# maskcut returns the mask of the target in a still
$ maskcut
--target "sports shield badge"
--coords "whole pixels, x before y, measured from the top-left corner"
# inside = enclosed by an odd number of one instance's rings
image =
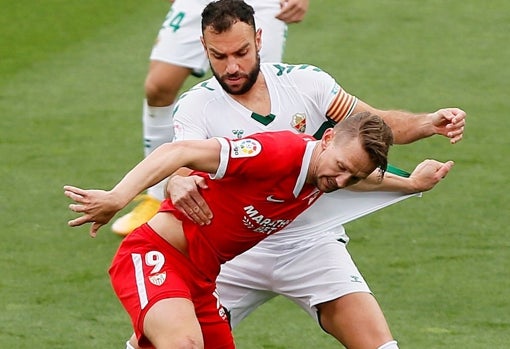
[[[306,117],[304,113],[297,113],[292,116],[291,125],[291,127],[297,130],[298,132],[303,133],[305,132],[306,128]]]

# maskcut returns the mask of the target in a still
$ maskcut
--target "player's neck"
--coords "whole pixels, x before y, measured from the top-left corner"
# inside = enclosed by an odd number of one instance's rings
[[[261,71],[260,72],[255,83],[249,91],[241,95],[234,95],[230,94],[231,97],[246,108],[250,110],[255,113],[265,116],[271,114],[271,103],[269,91],[266,84],[265,79]]]
[[[320,141],[318,141],[315,145],[311,156],[307,173],[306,180],[305,182],[308,184],[317,184],[317,169],[319,162],[318,160],[322,152]]]

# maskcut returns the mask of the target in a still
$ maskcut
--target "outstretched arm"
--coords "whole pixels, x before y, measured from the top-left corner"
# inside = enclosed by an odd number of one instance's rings
[[[99,228],[108,222],[117,212],[123,208],[137,195],[144,190],[166,178],[181,167],[187,167],[197,170],[213,173],[218,169],[220,158],[220,143],[215,139],[193,141],[183,141],[165,144],[159,147],[125,175],[123,179],[110,191],[98,190],[86,190],[71,186],[64,186],[64,194],[74,201],[69,207],[72,211],[83,214],[81,216],[68,222],[70,226],[78,226],[88,223],[92,223],[90,231],[91,236],[95,236]]]
[[[391,127],[394,135],[394,142],[397,144],[405,144],[434,135],[441,135],[450,139],[450,143],[454,144],[458,142],[462,139],[465,125],[466,113],[462,110],[458,108],[444,108],[432,113],[427,113],[417,114],[409,112],[396,110],[383,110],[377,109],[360,100],[359,100],[352,113],[364,111],[369,111],[382,117],[387,124]]]
[[[444,163],[434,160],[427,159],[420,163],[411,174],[408,178],[399,176],[390,173],[386,173],[381,181],[376,170],[366,179],[347,189],[355,191],[388,191],[401,192],[407,194],[422,192],[430,190],[446,176],[454,165],[454,161],[448,161]]]

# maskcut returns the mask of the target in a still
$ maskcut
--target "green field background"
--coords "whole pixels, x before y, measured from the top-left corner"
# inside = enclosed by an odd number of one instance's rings
[[[503,0],[356,1],[312,0],[304,23],[290,26],[285,58],[288,63],[314,63],[333,75],[345,89],[379,108],[400,108],[420,112],[448,106],[460,106],[469,114],[464,141],[452,147],[445,138],[431,138],[413,145],[393,147],[390,162],[408,170],[425,158],[457,161],[448,178],[420,199],[414,198],[347,225],[351,254],[376,295],[401,348],[423,349],[427,348],[502,349],[510,347],[510,265],[508,177],[510,170],[509,160],[510,2]],[[75,215],[67,211],[68,200],[62,193],[63,184],[109,188],[142,157],[141,112],[143,88],[150,49],[170,4],[165,1],[60,0],[33,1],[0,1],[0,240],[0,348],[122,348],[131,331],[128,318],[111,290],[106,270],[120,240],[105,227],[96,239],[88,238],[87,227],[71,229],[65,223]],[[321,331],[306,314],[285,299],[275,298],[243,322],[235,332],[239,349],[340,348],[339,344]],[[187,88],[199,80],[189,79]]]

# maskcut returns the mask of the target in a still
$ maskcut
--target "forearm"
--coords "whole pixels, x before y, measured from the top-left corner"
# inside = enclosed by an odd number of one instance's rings
[[[407,194],[415,193],[420,191],[414,185],[414,181],[410,178],[403,177],[395,175],[391,173],[385,173],[381,181],[379,171],[374,171],[370,176],[347,189],[354,191],[384,191],[401,192]]]
[[[420,139],[426,138],[434,135],[434,129],[431,122],[431,118],[429,114],[416,114],[404,111],[392,110],[380,111],[378,113],[389,126],[392,130],[395,144],[408,144]]]
[[[432,115],[425,113],[417,114],[406,111],[396,110],[383,110],[377,109],[360,100],[359,100],[353,112],[354,113],[365,111],[370,111],[371,113],[379,115],[388,125],[392,130],[395,144],[407,144],[423,138],[429,137],[435,134]]]
[[[150,187],[165,179],[181,167],[178,154],[180,149],[172,143],[168,143],[159,147],[150,154],[142,161],[126,174],[122,179],[111,191],[118,202],[125,206],[139,194]]]
[[[176,176],[186,177],[190,175],[193,171],[192,169],[186,167],[182,167],[173,173],[169,178]]]
[[[379,175],[376,170],[365,180],[360,182],[354,186],[349,187],[353,190],[360,191],[394,191],[409,194],[423,192],[430,190],[448,174],[454,164],[453,160],[444,163],[436,160],[426,159],[417,165],[409,177],[403,177],[387,172],[381,182]]]

